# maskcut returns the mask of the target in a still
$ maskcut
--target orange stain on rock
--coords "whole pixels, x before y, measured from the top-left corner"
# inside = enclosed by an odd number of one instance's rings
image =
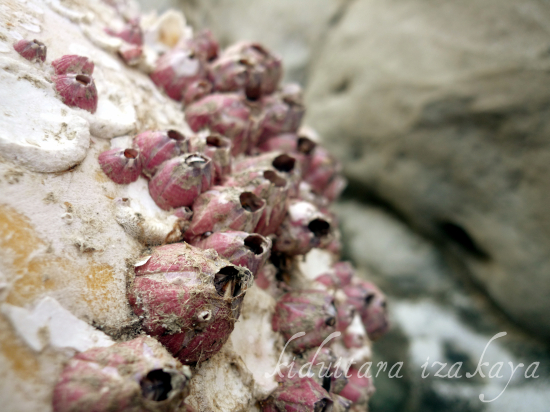
[[[92,310],[92,312],[102,312],[105,305],[112,301],[115,297],[110,286],[114,284],[115,280],[115,273],[112,267],[106,264],[95,264],[89,266],[85,274],[86,286],[86,291],[82,297],[84,301],[86,301]],[[103,305],[101,306],[96,305],[99,301]],[[99,313],[94,313],[92,314],[96,315]]]
[[[18,306],[22,306],[46,291],[55,287],[55,280],[46,274],[53,268],[58,267],[60,258],[46,255],[47,246],[36,234],[27,218],[11,208],[4,206],[0,206],[0,232],[2,236],[0,240],[0,253],[3,262],[8,263],[13,271],[14,279],[5,302]]]
[[[5,361],[10,365],[10,369],[23,379],[27,379],[36,378],[40,370],[40,365],[33,351],[21,342],[7,321],[0,316],[0,328],[1,332],[0,337],[0,352]]]
[[[98,300],[103,302],[113,297],[109,286],[115,281],[115,273],[111,265],[91,263],[83,268],[64,258],[47,253],[47,245],[37,236],[28,219],[13,209],[0,205],[0,251],[3,262],[11,262],[11,267],[15,276],[5,302],[17,306],[23,306],[32,302],[46,291],[59,289],[71,283],[73,287],[80,287],[83,291],[83,300],[92,307]]]

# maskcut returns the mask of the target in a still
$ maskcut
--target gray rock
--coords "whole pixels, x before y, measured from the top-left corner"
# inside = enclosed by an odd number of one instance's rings
[[[340,21],[333,27],[311,69],[307,89],[308,123],[314,125],[324,137],[327,145],[344,160],[346,172],[356,195],[368,194],[398,211],[409,224],[436,239],[441,245],[449,248],[473,277],[502,309],[519,324],[540,336],[550,338],[550,293],[550,84],[550,10],[544,1],[493,0],[453,2],[358,0],[350,4]]]
[[[496,311],[489,302],[453,273],[454,267],[445,263],[442,253],[435,244],[410,230],[406,224],[380,208],[360,204],[354,201],[346,201],[336,206],[347,258],[357,265],[359,274],[375,281],[387,295],[392,326],[388,334],[374,343],[373,373],[376,392],[370,403],[370,412],[428,412],[432,411],[513,412],[527,409],[539,412],[546,411],[550,395],[550,370],[547,365],[550,355],[544,347],[527,336]],[[474,373],[486,346],[495,335],[502,332],[507,332],[489,344],[482,360],[490,364],[482,367],[485,379],[478,374],[468,377],[466,373]],[[537,372],[538,378],[525,378],[526,367],[533,362],[540,362]],[[403,362],[400,378],[392,377],[388,370],[398,362]],[[494,376],[500,362],[504,362],[499,377]],[[508,362],[512,362],[514,367],[524,363],[512,374]],[[426,375],[422,378],[423,366],[429,357],[429,364],[425,367]],[[483,393],[485,401],[498,398],[491,402],[482,402],[478,397]],[[386,371],[378,362],[388,362]]]
[[[368,273],[385,292],[401,296],[413,296],[420,295],[431,296],[444,294],[450,286],[447,267],[441,255],[432,243],[413,232],[404,223],[397,220],[391,215],[377,207],[362,205],[355,201],[347,201],[335,205],[334,209],[339,218],[342,235],[342,241],[348,258],[352,260],[359,268],[366,269]]]

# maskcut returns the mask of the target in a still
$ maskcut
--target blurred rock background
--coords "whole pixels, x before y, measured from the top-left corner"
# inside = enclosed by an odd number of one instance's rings
[[[376,357],[389,363],[404,361],[404,379],[388,379],[385,373],[376,379],[377,393],[371,404],[371,411],[550,411],[550,183],[550,2],[546,0],[465,0],[458,2],[427,0],[201,0],[141,0],[144,10],[180,8],[194,28],[210,28],[224,46],[243,39],[257,40],[283,56],[286,81],[297,81],[306,89],[307,122],[320,132],[324,143],[341,159],[350,184],[338,208],[347,255],[364,275],[375,279],[390,297],[394,328],[390,334],[375,344]],[[490,337],[505,330],[508,334],[492,343],[484,361],[505,362],[501,379],[475,378],[449,379],[421,377],[421,366],[428,358],[442,362],[463,362],[462,372],[473,372]],[[503,395],[493,402],[481,402],[478,396],[484,392],[486,401],[495,398],[507,384],[510,374],[509,360],[514,364],[540,362],[537,379],[524,379],[525,368],[517,370]]]

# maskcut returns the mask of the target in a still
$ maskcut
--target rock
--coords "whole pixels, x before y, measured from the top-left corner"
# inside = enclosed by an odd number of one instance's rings
[[[335,211],[338,215],[343,237],[344,247],[350,259],[360,268],[366,269],[369,273],[386,292],[401,296],[412,296],[420,294],[428,296],[439,295],[447,290],[450,285],[448,275],[449,269],[445,263],[443,257],[430,241],[413,232],[408,226],[380,208],[361,204],[355,201],[347,201],[336,204]]]
[[[550,147],[547,137],[550,131],[550,58],[547,31],[550,24],[550,10],[540,1],[494,1],[429,3],[419,0],[392,2],[358,0],[350,4],[338,24],[333,27],[310,70],[306,99],[308,105],[307,122],[315,125],[327,144],[344,161],[346,173],[351,181],[351,193],[368,194],[396,210],[413,226],[450,249],[475,280],[504,311],[519,324],[541,337],[550,338],[550,318],[544,316],[550,309],[550,197],[546,194],[550,183]]]
[[[371,373],[375,378],[376,392],[370,402],[369,411],[374,412],[405,411],[499,411],[510,412],[523,409],[528,405],[529,410],[542,412],[547,409],[549,383],[543,377],[549,376],[550,370],[545,365],[550,356],[544,346],[525,335],[493,308],[480,292],[474,290],[454,275],[452,266],[445,263],[442,253],[433,242],[420,236],[385,210],[353,201],[341,202],[336,209],[347,255],[358,267],[358,273],[375,280],[387,292],[392,328],[388,334],[374,343],[374,354]],[[503,332],[507,333],[490,342],[482,362],[489,362],[482,369],[485,379],[478,374],[468,379],[466,372],[473,374],[485,347],[494,336]],[[525,378],[526,368],[534,362],[540,362],[537,379]],[[390,377],[389,370],[398,362],[404,362],[399,379]],[[434,362],[448,363],[439,374],[452,377],[435,377],[440,365],[432,366]],[[489,378],[498,368],[498,362],[504,362],[500,377]],[[504,389],[503,394],[492,402],[481,402],[478,395],[483,394],[486,401],[496,398]],[[522,363],[510,380],[511,370],[508,361],[516,367]],[[423,367],[428,357],[430,362],[426,369],[426,378],[422,378]],[[451,366],[460,361],[460,373],[453,377],[459,365]],[[388,362],[386,371],[379,362]],[[519,396],[520,392],[525,394],[523,400]]]

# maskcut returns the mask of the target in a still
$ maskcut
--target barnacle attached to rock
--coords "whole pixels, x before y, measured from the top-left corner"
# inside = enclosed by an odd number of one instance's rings
[[[281,59],[268,50],[263,46],[257,43],[245,42],[240,42],[228,48],[215,60],[211,64],[209,68],[209,75],[214,85],[215,90],[223,92],[240,91],[245,91],[251,97],[259,98],[261,95],[265,95],[273,93],[277,87],[282,75],[282,68]]]
[[[252,134],[252,145],[256,146],[261,144],[267,139],[272,136],[287,133],[295,133],[299,128],[303,117],[305,113],[305,107],[303,103],[302,90],[297,84],[290,84],[284,86],[281,91],[265,97],[261,99],[260,103],[261,111],[259,115]]]
[[[14,44],[14,49],[24,58],[30,61],[36,61],[45,62],[47,54],[47,48],[45,44],[35,39],[31,41],[22,39]]]
[[[305,254],[315,247],[322,247],[328,244],[331,239],[331,220],[329,216],[321,212],[312,204],[308,202],[293,199],[289,202],[288,213],[285,219],[277,231],[277,238],[274,244],[274,248],[278,251],[286,253],[290,255],[298,255]]]
[[[196,101],[197,101],[210,94],[212,90],[212,85],[209,81],[204,79],[202,79],[191,82],[183,94],[183,102],[185,106],[189,105]]]
[[[221,184],[231,174],[232,168],[232,163],[233,159],[231,153],[231,149],[232,145],[231,140],[217,133],[207,133],[201,132],[194,136],[191,143],[193,151],[201,152],[212,160],[214,175],[214,184]]]
[[[142,265],[135,268],[136,277],[129,293],[129,301],[134,311],[143,321],[143,328],[150,334],[155,337],[175,356],[184,364],[193,364],[207,359],[220,350],[229,337],[239,316],[241,304],[246,292],[252,281],[252,275],[248,269],[236,266],[221,258],[212,250],[204,251],[184,243],[179,243],[156,248],[149,259]]]
[[[98,101],[98,93],[92,75],[94,68],[94,63],[84,56],[72,55],[66,55],[52,62],[55,73],[52,77],[55,87],[62,101],[67,105],[73,107],[77,107],[95,114]]]
[[[224,185],[228,186],[241,187],[252,192],[259,197],[266,201],[266,206],[258,223],[254,231],[263,235],[269,235],[275,233],[285,216],[287,209],[290,190],[290,182],[274,170],[270,168],[253,168],[239,173],[235,173],[227,179]]]
[[[198,57],[207,62],[213,60],[218,56],[219,50],[219,45],[217,41],[210,30],[204,29],[195,34],[192,38],[183,40],[183,42],[187,48],[191,49]]]
[[[118,343],[106,348],[95,348],[75,355],[64,369],[54,390],[52,403],[54,412],[94,411],[99,412],[168,412],[175,411],[185,395],[185,387],[191,377],[190,370],[185,368],[164,349],[160,343],[152,338],[143,336],[127,342]]]
[[[354,278],[353,282],[342,289],[347,296],[347,300],[350,304],[354,305],[361,318],[370,339],[376,340],[387,332],[389,325],[385,295],[373,283],[356,278]]]
[[[178,101],[182,100],[186,89],[195,82],[206,79],[206,69],[201,59],[189,48],[175,48],[161,56],[157,62],[154,70],[150,75],[152,80],[159,88],[163,89],[170,98]]]
[[[311,162],[304,176],[304,180],[310,184],[314,193],[321,195],[328,189],[330,192],[337,192],[329,196],[333,199],[339,194],[337,190],[343,183],[345,187],[345,181],[336,181],[336,188],[329,189],[330,186],[334,179],[337,179],[341,170],[341,164],[325,149],[317,145],[312,154]]]
[[[60,58],[52,61],[52,66],[56,75],[61,75],[70,73],[77,74],[82,74],[91,76],[94,70],[94,64],[91,60],[84,56],[74,55],[65,55]]]
[[[293,340],[288,343],[288,348],[296,352],[300,352],[320,345],[332,332],[336,331],[337,325],[337,314],[332,295],[324,291],[318,290],[293,290],[283,295],[278,301],[272,321],[272,327],[274,331],[279,331],[288,342],[296,333],[305,332],[304,335]]]
[[[214,249],[221,256],[235,265],[248,268],[255,277],[259,270],[261,270],[269,257],[272,243],[270,239],[257,234],[251,234],[246,232],[236,231],[226,231],[222,232],[215,232],[208,236],[203,238],[199,238],[192,244],[203,249]]]
[[[233,156],[243,153],[247,150],[249,142],[249,136],[251,124],[250,119],[251,114],[250,110],[245,103],[245,99],[241,94],[233,93],[222,94],[216,93],[207,96],[199,100],[188,106],[185,110],[185,116],[188,123],[192,130],[197,132],[204,128],[208,128],[210,131],[218,133],[232,140],[232,148],[231,152]]]
[[[275,390],[265,403],[262,410],[265,412],[296,411],[327,412],[332,411],[333,402],[329,393],[311,377],[296,377],[293,379],[285,377],[278,388]]]
[[[355,404],[366,406],[368,400],[374,392],[374,388],[372,384],[372,377],[367,376],[363,373],[359,377],[359,370],[353,366],[350,366],[348,373],[348,382],[339,395],[351,401]]]
[[[136,181],[142,171],[142,158],[140,153],[138,150],[130,148],[125,149],[115,148],[101,153],[98,158],[98,161],[104,173],[113,181],[118,184],[127,184]]]
[[[251,192],[236,188],[219,186],[215,186],[198,197],[193,204],[194,215],[189,227],[185,235],[186,240],[191,241],[198,237],[204,236],[210,233],[227,230],[234,230],[246,232],[253,232],[265,208],[265,201]]]
[[[210,159],[198,153],[194,153],[176,157],[163,163],[162,165],[149,182],[149,191],[152,197],[160,208],[166,210],[183,206],[190,206],[201,193],[209,189],[212,183],[212,167]]]
[[[163,163],[172,158],[189,152],[189,139],[176,130],[158,131],[147,130],[137,135],[133,140],[134,146],[140,150],[143,160],[143,173],[148,177],[152,177],[157,170]]]
[[[132,19],[120,30],[115,30],[110,28],[106,28],[105,32],[112,36],[118,37],[122,39],[126,42],[133,45],[139,46],[143,46],[143,32],[140,26],[139,19]]]
[[[300,166],[301,174],[304,175],[304,172],[308,170],[311,160],[312,154],[316,146],[316,143],[307,137],[292,133],[284,133],[270,137],[257,147],[262,152],[281,152],[290,154],[291,156],[295,158]]]

